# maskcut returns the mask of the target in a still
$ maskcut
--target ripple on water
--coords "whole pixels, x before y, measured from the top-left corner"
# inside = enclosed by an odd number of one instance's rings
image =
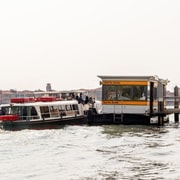
[[[0,130],[0,172],[2,180],[11,179],[65,179],[69,180],[90,179],[164,179],[180,179],[180,161],[179,163],[180,136],[179,129],[172,126],[160,128],[143,126],[105,125],[107,126],[66,126],[61,128],[40,130],[32,130],[8,131]]]

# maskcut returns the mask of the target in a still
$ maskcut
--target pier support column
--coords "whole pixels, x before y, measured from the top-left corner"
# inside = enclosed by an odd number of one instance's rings
[[[174,109],[178,109],[179,107],[179,96],[178,98],[179,94],[179,90],[178,86],[175,86],[174,91],[174,99],[175,97],[174,102]],[[174,118],[176,123],[180,122],[179,121],[179,113],[174,113]]]
[[[159,113],[158,118],[158,125],[163,126],[164,124],[164,117],[162,113],[163,111],[164,113],[164,102],[160,100],[159,102],[158,100],[158,115]]]
[[[165,125],[164,124],[164,85],[163,84],[159,82],[158,85],[158,93],[157,91],[158,95],[157,93],[158,97],[158,124],[161,126]]]

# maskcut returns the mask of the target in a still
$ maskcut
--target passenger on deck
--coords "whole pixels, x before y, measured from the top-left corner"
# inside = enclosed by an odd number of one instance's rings
[[[78,102],[79,100],[79,96],[77,94],[76,99]]]
[[[92,97],[89,98],[89,103],[92,104],[93,102]]]
[[[84,104],[84,101],[82,97],[82,93],[80,93],[80,96],[78,100],[79,105],[80,103]]]
[[[5,111],[2,109],[0,109],[0,115],[5,115]]]
[[[89,103],[89,97],[87,96],[86,95],[84,103],[87,104]]]
[[[95,103],[95,98],[93,98],[92,103],[93,108]]]

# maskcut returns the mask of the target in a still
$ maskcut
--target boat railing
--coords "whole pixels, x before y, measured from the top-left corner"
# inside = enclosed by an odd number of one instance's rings
[[[61,117],[59,118],[67,117],[71,117],[76,116],[80,114],[79,110],[68,110],[70,111],[62,110],[58,110],[54,111],[46,112],[41,113],[42,119],[53,118],[58,118]]]
[[[27,121],[35,119],[40,119],[40,116],[36,115],[37,116],[20,116],[20,120],[26,120]]]

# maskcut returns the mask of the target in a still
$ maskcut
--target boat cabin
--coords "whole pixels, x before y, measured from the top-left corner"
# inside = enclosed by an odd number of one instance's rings
[[[19,120],[32,121],[51,120],[68,118],[73,117],[84,116],[83,108],[81,104],[80,106],[76,100],[64,101],[56,101],[55,102],[54,97],[42,97],[40,98],[36,98],[35,100],[32,98],[15,98],[11,99],[11,103],[9,104],[2,104],[1,106],[1,110],[3,113],[3,115],[17,115],[19,116]]]

